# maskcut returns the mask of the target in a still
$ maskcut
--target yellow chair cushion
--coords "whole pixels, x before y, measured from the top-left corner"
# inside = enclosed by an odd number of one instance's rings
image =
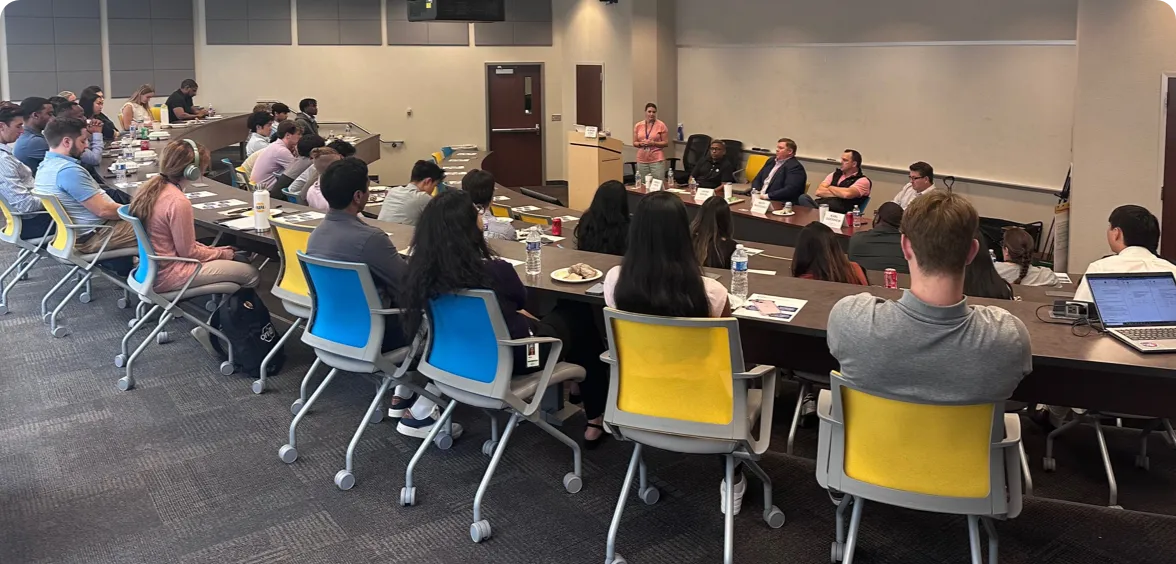
[[[748,182],[752,182],[758,175],[769,160],[770,160],[768,156],[755,154],[751,154],[748,159],[745,169],[745,175]]]
[[[847,388],[841,388],[845,423],[845,472],[847,476],[866,483],[911,493],[968,498],[983,498],[989,495],[991,477],[989,463],[992,435],[993,405],[945,406],[916,404],[882,398]]]
[[[3,229],[0,233],[8,237],[13,236],[15,228],[14,223],[14,219],[7,206],[0,204],[0,211],[3,215],[5,222]]]
[[[733,387],[728,333],[725,328],[692,328],[656,325],[613,319],[613,326],[618,355],[619,383],[617,405],[623,411],[639,415],[710,424],[727,425],[733,419]]]
[[[273,225],[278,234],[281,245],[280,251],[283,257],[283,272],[278,288],[309,299],[309,290],[307,281],[297,258],[297,252],[306,253],[310,232],[292,229],[284,226],[279,222],[274,222]]]

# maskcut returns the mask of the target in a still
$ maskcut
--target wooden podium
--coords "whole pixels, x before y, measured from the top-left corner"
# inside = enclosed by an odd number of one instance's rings
[[[569,208],[580,211],[588,210],[598,186],[609,180],[623,181],[623,160],[622,151],[623,145],[620,140],[610,137],[586,138],[583,132],[573,131],[568,133],[568,156]]]

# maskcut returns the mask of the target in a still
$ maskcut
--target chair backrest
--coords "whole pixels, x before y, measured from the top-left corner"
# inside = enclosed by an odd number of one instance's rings
[[[150,258],[155,253],[147,231],[140,219],[130,213],[129,205],[119,206],[118,214],[122,220],[127,222],[132,226],[136,239],[139,257],[139,263],[129,275],[127,282],[131,289],[141,295],[148,295],[152,290],[158,271],[158,263]]]
[[[230,159],[224,158],[222,162],[227,168],[229,175],[231,183],[230,185],[235,188],[239,187],[238,184],[238,178],[236,172],[237,167],[233,165]]]
[[[757,154],[750,154],[745,167],[745,174],[747,182],[753,181],[759,174],[764,166],[769,162],[770,158],[769,156]]]
[[[66,258],[72,253],[76,239],[76,234],[73,229],[69,229],[65,226],[74,223],[56,195],[40,193],[34,191],[34,195],[41,201],[44,208],[50,215],[55,225],[55,235],[53,240],[46,249],[51,255],[61,258]]]
[[[327,260],[297,251],[296,256],[304,275],[311,300],[311,314],[302,341],[311,347],[347,358],[372,363],[380,356],[385,328],[383,316],[373,312],[383,307],[367,264]]]
[[[695,165],[700,161],[706,158],[712,138],[708,135],[702,134],[692,134],[687,139],[685,149],[683,155],[683,167],[685,171],[689,172],[693,171]]]
[[[868,207],[871,197],[869,196],[864,197],[859,205],[859,211],[864,215]]]
[[[829,487],[871,499],[934,511],[951,511],[978,514],[1002,511],[1005,503],[1006,463],[1003,455],[994,454],[994,450],[1004,439],[1005,432],[1003,402],[971,405],[946,405],[912,402],[858,389],[835,372],[831,376],[832,419],[843,423],[832,428],[828,464]]]
[[[420,373],[440,384],[480,397],[504,400],[508,396],[513,369],[513,350],[499,343],[511,338],[494,291],[483,289],[475,289],[444,295],[432,300],[426,313],[429,328],[427,342],[419,366]]]
[[[150,108],[154,121],[158,123],[162,120],[161,113],[161,106],[157,105],[154,105]]]
[[[512,218],[512,211],[510,207],[504,205],[492,203],[490,205],[490,209],[494,217]]]
[[[311,308],[311,299],[307,280],[297,258],[297,253],[306,252],[310,235],[314,228],[301,224],[285,223],[279,218],[271,218],[272,233],[276,241],[280,262],[280,268],[272,290],[273,295],[284,301],[288,301],[305,308]]]
[[[3,216],[5,223],[2,229],[0,229],[0,240],[11,243],[15,243],[20,240],[22,225],[22,221],[20,216],[12,211],[12,208],[4,196],[0,193],[0,213]]]
[[[743,161],[743,142],[738,140],[728,139],[723,139],[722,141],[726,147],[726,158],[732,166],[732,170],[739,170]]]
[[[746,381],[734,379],[733,374],[745,370],[737,320],[733,318],[670,318],[636,314],[605,307],[604,318],[611,359],[611,382],[604,420],[619,426],[664,433],[725,440],[748,436]]]
[[[447,147],[442,147],[441,151],[443,155],[443,158],[447,158],[452,155],[455,151],[452,147],[446,146]]]
[[[525,223],[543,226],[550,226],[554,223],[552,217],[522,212],[518,213],[520,218]]]
[[[438,151],[433,153],[431,155],[436,164],[440,165],[444,160],[445,156],[442,152]]]

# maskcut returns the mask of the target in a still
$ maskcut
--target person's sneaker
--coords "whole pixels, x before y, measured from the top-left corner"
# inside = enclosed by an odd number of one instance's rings
[[[410,410],[406,409],[397,426],[397,431],[401,434],[406,436],[420,439],[424,439],[429,433],[440,418],[442,412],[438,407],[434,407],[433,411],[428,418],[418,420],[413,418]],[[451,422],[450,427],[450,435],[454,440],[459,439],[463,432],[463,428],[460,424]]]
[[[735,495],[734,504],[734,515],[740,514],[744,493],[746,492],[747,484],[746,478],[740,471],[739,476],[739,480],[736,484],[734,490]],[[726,485],[725,479],[720,482],[721,501],[720,510],[722,514],[726,515]]]
[[[415,403],[418,396],[414,393],[411,397],[405,398],[393,395],[390,404],[388,411],[388,415],[390,418],[397,419],[403,418],[406,413]]]
[[[800,426],[803,428],[810,428],[816,419],[817,399],[815,394],[810,393],[805,395],[801,405],[800,418]]]
[[[190,332],[193,338],[199,342],[202,346],[211,356],[215,357],[219,356],[212,343],[212,334],[205,328],[198,326],[193,328]]]

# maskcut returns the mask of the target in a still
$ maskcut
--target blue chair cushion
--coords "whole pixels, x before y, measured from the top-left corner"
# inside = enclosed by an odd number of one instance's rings
[[[465,296],[447,295],[433,300],[430,305],[430,328],[432,336],[432,344],[428,359],[429,364],[454,375],[483,383],[491,383],[496,375],[498,360],[498,344],[485,303],[479,298]]]
[[[357,271],[336,269],[307,263],[306,268],[313,286],[316,301],[313,324],[307,329],[311,334],[329,341],[356,348],[362,348],[366,346],[371,330],[371,315]]]

